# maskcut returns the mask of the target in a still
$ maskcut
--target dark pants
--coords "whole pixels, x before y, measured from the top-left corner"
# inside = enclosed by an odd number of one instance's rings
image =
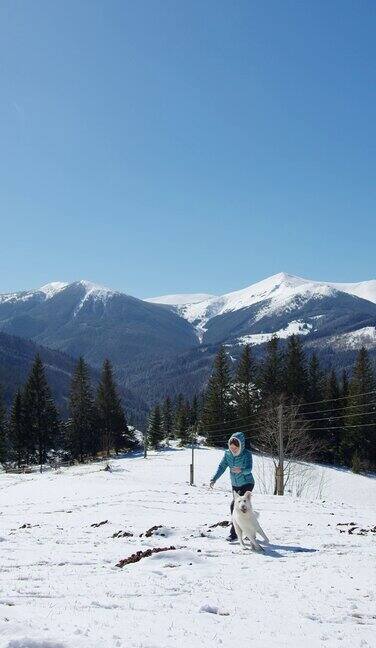
[[[249,483],[251,484],[246,484],[243,486],[238,487],[232,486],[232,490],[237,492],[239,495],[243,495],[248,491],[252,491],[254,487],[254,483]],[[237,537],[233,523],[231,526],[230,533],[230,537],[235,540]],[[232,515],[234,507],[234,499],[233,499],[230,506],[231,515]]]

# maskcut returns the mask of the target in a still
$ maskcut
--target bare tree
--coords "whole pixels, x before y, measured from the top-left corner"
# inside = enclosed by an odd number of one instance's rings
[[[274,464],[275,472],[274,494],[283,495],[286,487],[298,472],[302,481],[305,473],[308,475],[308,467],[303,463],[314,460],[319,448],[318,444],[309,433],[309,422],[301,416],[299,402],[286,403],[283,397],[269,400],[264,410],[260,412],[258,420],[258,445],[262,452],[270,456]]]

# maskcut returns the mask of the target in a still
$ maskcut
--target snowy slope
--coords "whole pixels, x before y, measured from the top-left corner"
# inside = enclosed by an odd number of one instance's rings
[[[184,294],[166,295],[158,297],[149,298],[145,299],[145,301],[162,304],[176,306],[183,306],[189,304],[193,304],[209,300],[215,298],[215,296],[210,294],[202,293],[193,293],[191,294]]]
[[[317,328],[312,323],[312,318],[317,320],[322,316],[316,314],[318,301],[323,303],[323,315],[328,307],[333,312],[334,302],[341,303],[341,295],[359,297],[372,303],[376,303],[376,281],[368,281],[355,284],[344,284],[312,281],[281,272],[240,290],[219,296],[210,297],[206,299],[193,301],[189,295],[181,295],[156,298],[174,307],[175,311],[194,325],[200,341],[205,341],[208,327],[215,318],[219,318],[250,309],[249,328],[263,320],[267,328],[254,333],[250,330],[246,335],[238,336],[237,343],[243,344],[247,341],[252,344],[261,344],[271,337],[272,333],[285,337],[297,328],[300,334],[306,334]],[[286,319],[291,312],[291,321],[284,321],[282,327],[270,329],[271,318],[278,324],[278,319],[282,316]],[[305,310],[308,318],[304,321],[296,320],[296,315]],[[239,319],[233,321],[235,331],[238,327]],[[228,325],[225,333],[229,333]],[[315,322],[320,324],[325,322]]]
[[[350,521],[367,529],[375,524],[374,507],[376,480],[325,467],[313,467],[310,478],[297,476],[292,489],[297,492],[305,480],[307,489],[299,499],[294,494],[279,498],[264,493],[270,474],[270,460],[255,456],[256,486],[253,505],[260,513],[260,521],[272,542],[263,555],[247,552],[225,542],[226,528],[217,527],[210,530],[208,526],[228,518],[230,494],[227,474],[211,492],[206,485],[222,454],[218,450],[201,449],[196,452],[196,487],[188,486],[190,450],[171,450],[143,458],[127,458],[111,461],[112,472],[104,472],[102,463],[63,469],[60,474],[0,475],[0,550],[2,569],[0,588],[0,648],[185,648],[250,645],[256,648],[323,648],[372,648],[376,627],[375,604],[375,536],[348,532]],[[138,550],[172,545],[178,550],[161,553],[120,569],[115,563]],[[139,536],[154,525],[164,525],[163,536]],[[120,530],[134,533],[132,537],[112,538]]]
[[[356,283],[334,283],[330,284],[335,288],[346,293],[354,295],[372,302],[376,304],[376,280],[367,281]]]

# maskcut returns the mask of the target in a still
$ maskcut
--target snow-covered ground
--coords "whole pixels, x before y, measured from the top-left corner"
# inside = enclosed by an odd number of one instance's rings
[[[104,471],[104,463],[79,466],[42,474],[18,475],[0,474],[0,544],[1,566],[0,599],[0,648],[195,648],[247,646],[258,648],[317,648],[321,647],[365,648],[375,646],[376,624],[376,535],[370,532],[359,535],[361,529],[375,526],[376,479],[324,467],[315,467],[308,473],[297,475],[287,496],[278,498],[265,493],[270,475],[270,460],[255,456],[256,486],[253,504],[272,543],[263,555],[226,543],[227,528],[209,526],[227,518],[231,496],[227,474],[210,491],[207,484],[221,456],[221,451],[203,448],[196,451],[195,487],[188,486],[190,451],[172,450],[140,457],[111,460],[112,472]],[[120,568],[115,564],[138,550],[172,545],[177,548]],[[163,535],[139,536],[154,525],[163,525]],[[112,537],[118,530],[133,533],[131,537]],[[359,526],[350,534],[352,522]]]

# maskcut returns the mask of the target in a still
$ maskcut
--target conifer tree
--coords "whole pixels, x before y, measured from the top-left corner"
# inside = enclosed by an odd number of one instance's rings
[[[25,456],[25,452],[27,445],[27,441],[24,416],[22,394],[21,390],[18,390],[15,395],[10,415],[9,424],[9,439],[11,455],[17,463],[19,469]]]
[[[311,356],[309,363],[308,370],[307,400],[308,402],[313,403],[317,403],[322,400],[323,400],[323,396],[325,384],[325,379],[324,374],[322,370],[316,353],[314,352]]]
[[[294,398],[300,400],[306,399],[308,385],[307,374],[306,361],[300,337],[296,335],[291,335],[288,340],[287,345],[285,365],[286,369],[285,384],[286,395],[291,399]]]
[[[189,439],[190,415],[189,403],[185,401],[181,394],[179,394],[176,405],[173,422],[173,429],[174,437],[180,440],[180,445],[183,445],[187,443]]]
[[[341,396],[343,399],[347,399],[349,395],[350,387],[349,382],[348,375],[346,370],[343,370],[342,374],[341,389]]]
[[[224,445],[227,441],[228,434],[227,430],[230,426],[226,423],[231,419],[232,414],[231,399],[231,382],[229,362],[224,347],[220,347],[214,362],[213,370],[209,380],[206,392],[202,420],[205,435],[209,444],[216,445]]]
[[[56,442],[59,431],[59,421],[57,411],[47,381],[43,364],[38,354],[31,369],[25,388],[24,395],[24,410],[26,414],[25,421],[30,440],[37,452],[38,462],[42,472],[42,466],[46,461],[48,451],[56,446]]]
[[[235,406],[235,416],[242,425],[242,428],[245,433],[252,433],[252,429],[254,425],[254,419],[259,403],[259,392],[257,386],[258,377],[257,372],[257,365],[251,353],[250,345],[246,344],[244,348],[237,367],[232,389],[232,395]]]
[[[273,337],[266,343],[266,354],[261,369],[260,382],[262,398],[263,400],[279,396],[283,391],[284,358],[280,348],[279,338],[274,334]]]
[[[168,395],[164,401],[162,409],[162,415],[163,435],[166,440],[168,446],[171,437],[172,438],[173,433],[173,409],[171,399]]]
[[[190,410],[189,423],[191,427],[196,426],[198,423],[200,415],[199,410],[199,400],[197,394],[195,394],[192,400],[192,402],[190,406]]]
[[[98,417],[98,423],[102,439],[102,449],[109,457],[112,447],[118,453],[120,449],[129,448],[133,447],[135,443],[134,437],[128,429],[124,412],[115,382],[113,376],[113,370],[110,362],[107,358],[103,364],[101,378],[97,391],[96,404],[96,410]]]
[[[324,394],[323,413],[315,416],[324,420],[318,420],[316,426],[320,428],[326,428],[319,431],[320,436],[323,443],[323,447],[320,458],[325,461],[335,463],[339,461],[339,449],[341,437],[341,427],[343,423],[342,414],[341,401],[338,400],[340,396],[340,389],[336,372],[332,368],[326,379]]]
[[[70,392],[68,429],[68,446],[74,458],[83,461],[85,457],[89,455],[94,456],[100,448],[101,441],[97,415],[93,399],[90,381],[89,370],[84,360],[81,356],[78,361],[72,377]]]
[[[8,441],[7,430],[6,411],[5,404],[3,400],[3,395],[1,385],[0,388],[0,463],[5,462],[8,457]]]
[[[148,440],[150,444],[153,448],[157,449],[159,445],[163,438],[162,418],[161,413],[160,406],[156,405],[152,411],[149,419],[148,434]]]
[[[341,455],[346,465],[360,466],[374,468],[376,464],[376,407],[374,390],[376,386],[374,371],[366,349],[362,347],[358,354],[352,378],[350,384],[348,403],[346,410],[346,416],[344,433],[341,445]]]

